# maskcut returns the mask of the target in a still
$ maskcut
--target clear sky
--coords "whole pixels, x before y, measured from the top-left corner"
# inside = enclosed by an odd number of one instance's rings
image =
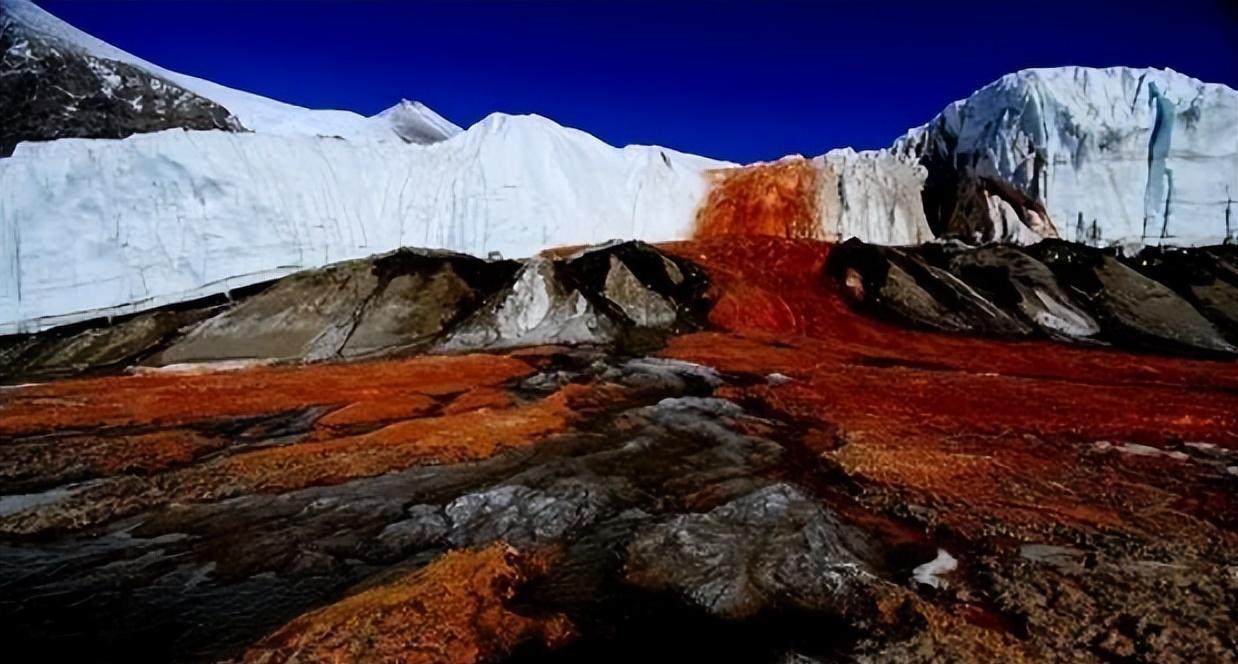
[[[590,132],[613,144],[651,143],[735,161],[769,159],[790,153],[817,154],[838,146],[879,147],[1000,75],[1022,68],[1072,64],[1170,67],[1201,79],[1238,88],[1238,0],[1039,0],[1034,2],[970,1],[716,1],[462,0],[361,2],[135,1],[38,0],[40,5],[78,27],[161,66],[305,106],[351,109],[369,116],[404,98],[420,100],[464,127],[492,112],[537,113]]]

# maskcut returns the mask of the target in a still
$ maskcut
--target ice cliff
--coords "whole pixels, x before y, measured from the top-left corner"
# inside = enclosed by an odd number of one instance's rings
[[[935,199],[953,196],[957,181],[981,176],[1007,182],[1045,207],[1060,237],[1100,245],[1156,244],[1197,245],[1218,243],[1235,236],[1234,200],[1238,197],[1238,92],[1226,86],[1206,83],[1174,71],[1153,69],[1064,67],[1026,70],[1002,77],[964,100],[952,103],[933,121],[908,133],[896,143],[896,151],[920,157],[930,172],[926,201],[933,217]],[[929,218],[939,231],[946,220],[939,218]]]
[[[19,145],[14,155],[0,164],[0,332],[39,328],[89,317],[126,312],[226,290],[304,268],[384,252],[402,246],[438,247],[478,255],[529,256],[548,246],[586,244],[614,238],[677,239],[690,235],[693,213],[708,190],[704,170],[724,164],[660,148],[633,146],[620,149],[541,117],[493,115],[461,134],[429,146],[245,133],[166,131],[117,140],[71,139]]]

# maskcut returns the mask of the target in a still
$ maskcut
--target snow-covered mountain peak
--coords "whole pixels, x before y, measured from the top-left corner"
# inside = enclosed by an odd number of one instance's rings
[[[14,26],[22,28],[25,33],[56,41],[63,47],[75,49],[93,56],[148,67],[152,65],[74,27],[39,7],[29,0],[0,0],[0,26]]]
[[[408,143],[429,144],[450,138],[460,133],[463,129],[437,113],[421,102],[404,99],[373,117],[390,125],[392,131]]]
[[[222,106],[239,120],[245,129],[260,133],[291,136],[318,136],[337,137],[358,142],[385,142],[402,140],[417,143],[434,142],[458,133],[459,128],[420,103],[397,105],[396,121],[385,113],[371,118],[349,111],[307,109],[165,69],[113,46],[72,26],[27,0],[0,0],[0,23],[15,27],[23,38],[44,40],[77,54],[125,64],[171,82],[198,96]],[[411,141],[401,131],[416,139]]]

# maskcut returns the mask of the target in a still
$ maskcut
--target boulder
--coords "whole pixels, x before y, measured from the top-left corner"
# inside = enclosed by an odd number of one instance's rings
[[[1008,312],[1015,313],[1024,320],[1030,322],[1050,337],[1079,340],[1093,338],[1100,332],[1099,325],[1059,284],[1049,268],[1015,246],[994,244],[971,248],[955,247],[942,253],[942,261],[949,272],[961,279]]]
[[[641,588],[674,593],[712,615],[736,621],[777,609],[819,611],[838,616],[868,616],[871,587],[877,581],[857,552],[864,544],[832,514],[791,485],[775,483],[703,513],[678,515],[639,532],[627,548],[626,582]]]
[[[699,328],[709,309],[705,294],[709,281],[703,271],[684,260],[669,257],[644,242],[622,242],[586,249],[563,259],[542,255],[527,261],[509,286],[503,288],[446,338],[440,347],[450,350],[509,347],[553,343],[561,344],[643,342],[670,334]]]

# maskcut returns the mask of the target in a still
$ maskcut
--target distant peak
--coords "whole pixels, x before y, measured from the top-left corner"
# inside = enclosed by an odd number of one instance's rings
[[[419,101],[402,98],[399,102],[373,117],[389,124],[393,132],[406,142],[418,144],[431,144],[451,137],[463,132],[462,128],[448,120]]]

